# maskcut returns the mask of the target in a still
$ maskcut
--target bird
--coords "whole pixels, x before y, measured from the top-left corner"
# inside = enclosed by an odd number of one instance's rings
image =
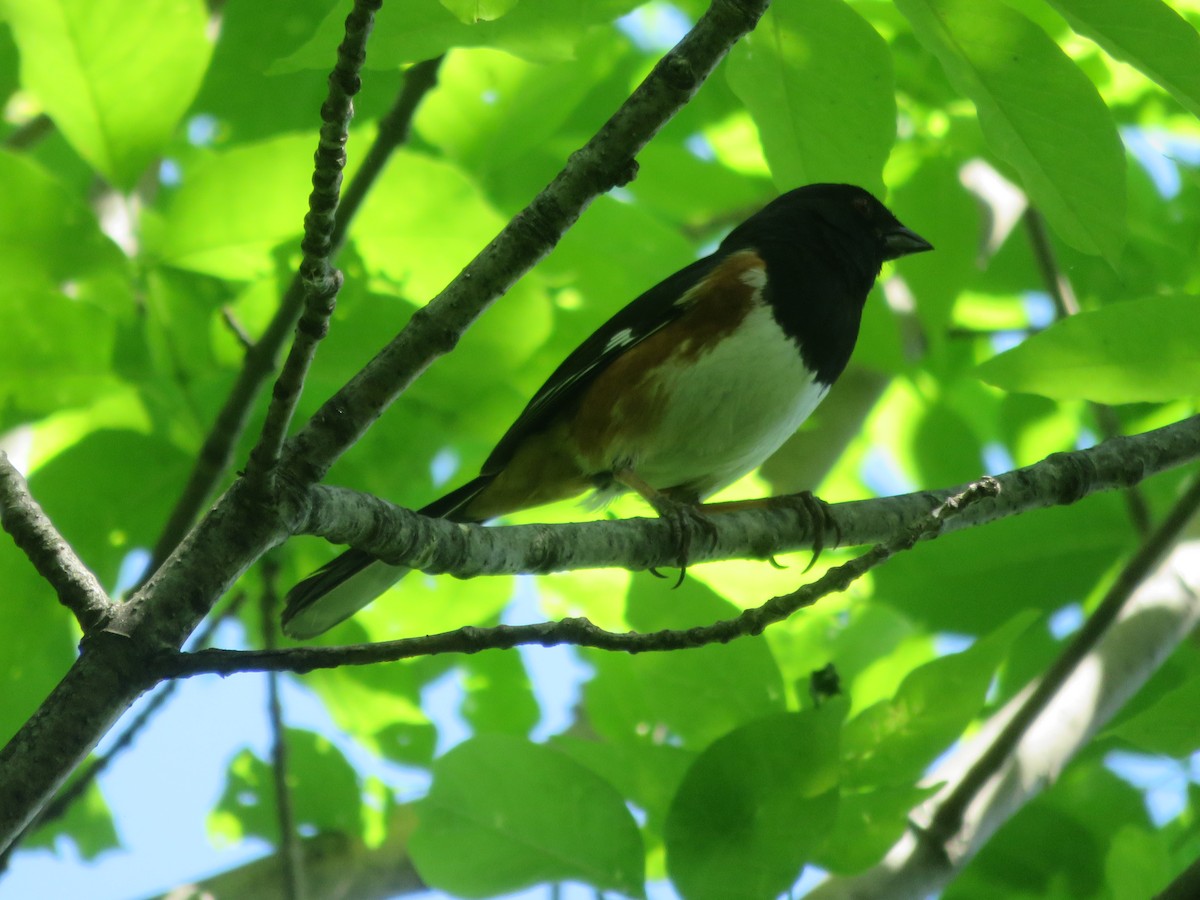
[[[536,392],[484,462],[477,477],[418,511],[424,515],[473,524],[593,491],[597,504],[626,491],[635,492],[677,527],[684,548],[689,533],[705,516],[704,500],[757,467],[776,451],[820,403],[851,358],[866,300],[885,261],[934,249],[867,190],[850,184],[811,184],[785,192],[731,230],[713,251],[659,282],[612,316],[574,350]],[[285,597],[283,632],[294,639],[314,638],[364,607],[409,572],[353,547],[295,585]]]

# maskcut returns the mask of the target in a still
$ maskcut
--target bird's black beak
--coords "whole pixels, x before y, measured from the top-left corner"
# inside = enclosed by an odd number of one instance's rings
[[[934,249],[930,243],[910,229],[898,224],[884,235],[884,243],[886,251],[885,260],[893,260],[906,255],[929,251]]]

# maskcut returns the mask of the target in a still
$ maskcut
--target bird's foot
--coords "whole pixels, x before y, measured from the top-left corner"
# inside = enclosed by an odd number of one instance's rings
[[[708,546],[715,544],[717,535],[716,526],[698,505],[679,501],[660,494],[652,499],[652,505],[658,514],[667,524],[670,530],[672,541],[676,549],[676,563],[679,569],[679,575],[674,587],[678,587],[683,582],[695,542],[700,539]],[[649,570],[657,577],[665,577],[653,567]]]
[[[803,491],[798,493],[772,498],[772,505],[782,506],[796,511],[800,516],[812,541],[812,556],[805,572],[812,568],[827,545],[827,538],[832,530],[833,541],[831,546],[835,548],[841,544],[842,533],[838,523],[831,513],[829,505],[809,491]]]

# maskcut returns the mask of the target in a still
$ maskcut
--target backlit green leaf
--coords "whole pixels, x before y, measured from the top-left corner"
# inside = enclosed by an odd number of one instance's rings
[[[988,687],[1011,642],[1030,625],[1036,614],[1027,610],[963,652],[935,659],[908,673],[891,700],[879,702],[845,724],[844,736],[847,779],[859,786],[902,785],[915,779],[966,727],[982,708]]]
[[[1042,30],[998,0],[896,0],[922,44],[936,56],[953,84],[974,102],[985,138],[995,156],[1018,172],[1028,196],[1063,239],[1084,252],[1103,255],[1115,265],[1125,238],[1125,156],[1112,116],[1089,79]]]
[[[21,56],[21,84],[34,93],[79,154],[104,176],[120,187],[130,187],[168,140],[198,90],[212,48],[206,34],[208,13],[202,0],[141,0],[132,4],[114,0],[2,0],[0,10],[11,24]]]
[[[1004,390],[1037,394],[1061,400],[1082,399],[1111,404],[1172,400],[1200,396],[1200,296],[1159,297],[1118,303],[1064,319],[1012,349],[983,363],[978,369],[980,378]]]
[[[638,5],[638,0],[579,0],[570,3],[559,0],[523,0],[494,20],[481,19],[468,25],[439,0],[409,0],[389,8],[377,17],[367,61],[367,67],[385,69],[434,57],[454,47],[490,46],[533,61],[569,60],[579,42],[594,25],[613,21]],[[334,50],[342,37],[348,4],[336,4],[309,40],[271,67],[273,72],[288,72],[304,68],[327,68],[334,58]],[[491,0],[485,5],[496,8],[508,0]],[[463,7],[461,0],[453,0],[456,10]]]
[[[1200,114],[1200,35],[1195,26],[1162,0],[1048,0],[1068,21],[1074,30],[1092,39],[1114,56],[1135,66],[1167,90],[1194,114]]]
[[[414,862],[427,884],[461,897],[484,897],[517,890],[540,883],[568,880],[585,882],[600,890],[614,890],[641,896],[644,852],[637,827],[619,794],[596,774],[560,752],[513,736],[482,735],[460,745],[435,762],[433,787],[417,807],[419,824],[409,843]]]
[[[274,251],[291,243],[298,251],[311,181],[316,136],[291,135],[242,146],[204,159],[184,171],[182,186],[170,199],[158,245],[152,248],[168,265],[225,278],[248,280],[263,277],[275,269]]]
[[[895,136],[896,114],[891,60],[884,40],[842,0],[808,0],[773,5],[753,33],[733,48],[728,65],[730,84],[754,117],[777,185],[784,189],[815,182],[850,182],[882,194],[882,169]]]
[[[834,701],[817,710],[775,715],[749,723],[713,743],[692,765],[680,786],[663,831],[669,871],[676,888],[687,900],[763,900],[785,893],[835,823],[838,807],[839,736],[845,701]]]
[[[307,830],[360,834],[362,827],[362,799],[358,775],[339,750],[324,737],[309,731],[288,728],[285,732],[288,753],[289,777],[296,825]],[[276,843],[280,838],[274,773],[271,764],[244,749],[230,762],[224,791],[210,819],[210,831],[222,839],[233,842],[255,835]]]

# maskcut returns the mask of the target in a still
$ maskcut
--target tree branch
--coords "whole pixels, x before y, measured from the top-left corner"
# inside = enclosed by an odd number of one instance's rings
[[[271,762],[276,800],[276,810],[280,834],[279,857],[282,873],[281,881],[285,900],[303,900],[307,893],[300,836],[296,824],[292,794],[288,779],[288,747],[280,691],[280,676],[278,672],[268,672],[267,676],[268,720],[271,736]],[[278,643],[276,620],[279,606],[276,585],[278,574],[278,565],[269,553],[262,562],[263,584],[261,603],[263,646],[267,652],[276,650]]]
[[[338,48],[336,64],[329,78],[329,93],[321,108],[322,122],[302,243],[303,258],[299,267],[303,296],[303,309],[292,346],[275,385],[260,439],[250,456],[247,472],[251,478],[264,478],[273,472],[319,342],[326,336],[343,274],[332,266],[334,225],[346,159],[345,147],[353,114],[353,96],[361,89],[360,71],[366,59],[366,45],[382,0],[356,0],[346,20],[344,37]]]
[[[461,578],[499,574],[542,573],[608,566],[640,570],[674,564],[678,550],[669,526],[657,517],[554,525],[479,526],[428,518],[369,495],[317,484],[308,490],[309,509],[306,520],[297,524],[296,533],[318,534],[338,543],[352,544],[391,563]],[[1054,454],[1038,463],[997,476],[1001,494],[975,506],[946,525],[949,530],[968,528],[1036,509],[1071,504],[1093,493],[1127,487],[1154,474],[1200,458],[1200,415],[1132,437],[1116,437],[1085,450]],[[736,558],[760,558],[812,545],[813,528],[805,505],[779,497],[765,508],[715,514],[710,517],[715,536],[713,543],[694,545],[689,556],[693,563]],[[960,487],[830,505],[830,517],[844,545],[858,545],[888,540],[922,520],[936,506],[964,488]]]
[[[248,351],[238,377],[201,449],[187,482],[154,546],[148,572],[153,574],[174,549],[209,501],[218,483],[232,465],[234,449],[246,426],[250,412],[261,389],[277,366],[277,356],[296,325],[303,303],[303,281],[298,273],[287,288],[274,316],[262,335]],[[378,131],[360,166],[347,186],[337,210],[331,242],[334,254],[343,245],[351,222],[394,150],[408,140],[413,116],[422,99],[436,83],[441,57],[416,64],[406,71],[403,87],[392,109],[381,119]]]
[[[12,853],[17,849],[26,837],[37,830],[66,815],[75,802],[85,795],[87,789],[119,756],[132,747],[135,740],[154,718],[167,704],[182,682],[172,681],[161,685],[148,699],[142,708],[124,727],[103,753],[92,757],[77,777],[53,798],[26,827],[20,836],[0,853],[0,872],[5,871]],[[235,615],[246,598],[244,591],[235,594],[220,615],[212,617],[195,636],[192,646],[203,647],[210,643],[216,630],[221,623]]]
[[[583,148],[575,152],[557,177],[489,243],[437,297],[414,314],[402,332],[341,390],[328,400],[284,450],[283,465],[301,486],[319,481],[332,464],[435,359],[451,350],[471,323],[552,248],[596,195],[632,180],[636,171],[635,156],[674,113],[687,103],[737,39],[754,27],[768,5],[768,0],[714,0],[689,33],[663,57],[637,89]]]
[[[1010,758],[1032,724],[1059,692],[1087,655],[1091,653],[1119,616],[1139,586],[1150,574],[1177,541],[1184,528],[1200,508],[1200,478],[1196,478],[1189,489],[1176,503],[1169,514],[1128,563],[1091,616],[1042,677],[1034,690],[997,737],[939,806],[927,832],[928,839],[946,845],[961,830],[966,809],[978,796],[982,788]]]
[[[112,606],[111,600],[94,575],[79,558],[54,526],[30,493],[24,478],[10,462],[6,453],[0,450],[0,524],[31,561],[39,573],[55,590],[61,603],[73,613],[85,634],[106,621]]]
[[[664,630],[648,633],[629,632],[621,634],[603,630],[586,619],[575,618],[522,626],[468,627],[435,635],[373,644],[338,647],[303,647],[280,650],[248,651],[207,650],[163,655],[157,666],[161,678],[254,671],[308,671],[345,665],[363,665],[451,652],[468,653],[530,645],[548,647],[566,644],[632,653],[678,651],[760,634],[769,626],[833,593],[845,591],[853,582],[889,558],[941,533],[947,523],[980,501],[997,495],[1000,485],[990,477],[971,484],[936,507],[900,534],[842,565],[830,569],[819,578],[786,595],[777,596],[733,618],[685,630]]]
[[[830,879],[810,893],[810,900],[859,900],[883,896],[891,900],[918,900],[939,892],[1012,816],[1050,785],[1082,747],[1101,730],[1200,622],[1200,540],[1178,545],[1164,563],[1138,587],[1099,642],[1083,658],[990,778],[974,791],[959,829],[946,842],[946,834],[936,839],[916,827],[904,835],[877,867],[852,877]],[[1012,720],[1028,702],[1033,688],[1026,688],[930,771],[923,783],[945,786],[912,814],[915,822],[926,822],[954,794]]]

